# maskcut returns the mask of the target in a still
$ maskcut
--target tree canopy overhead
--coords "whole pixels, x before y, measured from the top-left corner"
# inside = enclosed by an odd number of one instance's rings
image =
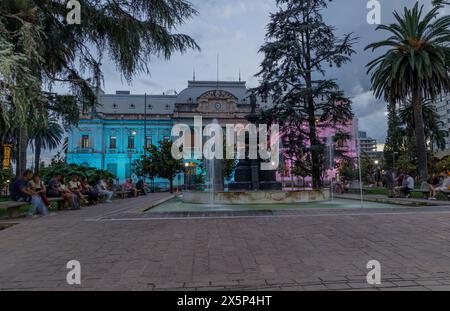
[[[66,7],[66,1],[56,0],[1,0],[0,5],[0,27],[10,34],[6,37],[18,48],[15,34],[26,30],[38,43],[40,79],[49,82],[68,82],[74,90],[86,97],[93,98],[92,86],[99,87],[102,77],[101,64],[106,55],[128,82],[138,72],[148,73],[151,57],[163,57],[167,59],[175,52],[184,52],[190,49],[200,48],[190,36],[176,32],[176,28],[197,14],[190,2],[183,0],[79,0],[81,7],[81,24],[67,25],[66,18],[69,11]]]
[[[97,93],[103,80],[102,69],[102,60],[109,59],[128,82],[138,73],[150,73],[149,65],[154,57],[170,58],[172,54],[178,52],[182,53],[199,47],[191,37],[177,32],[177,28],[197,14],[191,3],[185,0],[77,0],[81,7],[81,24],[68,24],[67,19],[69,11],[66,0],[1,0],[0,5],[0,110],[0,136],[17,141],[17,175],[26,168],[26,154],[29,138],[28,122],[33,114],[52,112],[62,120],[66,128],[78,123],[80,107],[85,111],[97,103]],[[54,83],[61,83],[71,89],[73,97],[59,96],[50,92]],[[17,128],[13,131],[5,131],[12,126]]]

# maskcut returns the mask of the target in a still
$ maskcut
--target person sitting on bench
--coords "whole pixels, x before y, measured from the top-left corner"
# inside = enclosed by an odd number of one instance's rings
[[[133,196],[136,197],[138,196],[138,190],[134,185],[131,179],[127,179],[124,185],[124,190],[126,191],[130,191]]]
[[[81,183],[81,190],[82,194],[88,196],[88,201],[90,205],[95,205],[98,203],[99,197],[99,193],[89,184],[87,179],[86,177],[82,177],[81,180],[80,185]]]
[[[106,203],[112,203],[112,201],[111,200],[114,194],[114,192],[109,190],[108,183],[106,178],[102,178],[104,179],[100,179],[97,185],[98,192],[100,196],[106,196]]]
[[[408,199],[411,197],[411,194],[415,187],[415,183],[414,178],[410,175],[412,174],[407,174],[405,178],[405,183],[401,191],[404,196]]]
[[[441,186],[437,189],[437,191],[447,193],[450,191],[450,171],[448,172],[442,174],[442,175],[444,179]]]
[[[438,175],[434,175],[428,182],[428,187],[430,191],[430,200],[436,200],[436,196],[441,183],[441,180],[439,176]]]
[[[74,174],[71,177],[71,179],[68,184],[68,187],[71,192],[77,195],[79,201],[81,201],[85,203],[86,205],[88,202],[89,201],[85,199],[83,193],[82,195],[82,190],[81,183],[80,183],[78,175]]]
[[[147,194],[147,186],[144,180],[142,179],[140,179],[136,185],[137,190],[139,191],[141,195],[146,196]]]
[[[50,209],[51,208],[51,204],[48,200],[46,193],[47,191],[46,187],[44,183],[41,179],[39,174],[35,173],[29,183],[29,188],[33,191],[40,196],[45,205]]]
[[[64,198],[67,203],[71,206],[71,210],[79,210],[80,206],[78,196],[70,191],[63,183],[63,178],[62,174],[56,173],[53,178],[49,182],[48,187],[47,194],[49,198]]]
[[[41,198],[37,193],[30,189],[28,183],[31,179],[33,175],[33,172],[29,170],[26,170],[21,178],[17,180],[12,184],[10,193],[13,200],[17,202],[27,202],[31,204],[31,206],[28,212],[28,217],[32,217],[36,214],[36,210],[41,216],[46,216],[49,214],[47,206],[44,203]]]

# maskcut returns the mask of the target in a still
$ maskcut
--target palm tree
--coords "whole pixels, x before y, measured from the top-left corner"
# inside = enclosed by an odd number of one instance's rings
[[[450,16],[438,17],[440,7],[436,7],[423,17],[423,5],[420,9],[417,2],[412,10],[405,7],[403,17],[394,11],[395,24],[377,26],[377,30],[387,30],[391,35],[388,39],[368,45],[366,49],[388,48],[388,51],[368,64],[368,73],[371,73],[372,88],[377,99],[383,97],[388,102],[392,99],[398,102],[402,102],[411,97],[414,110],[414,119],[418,161],[421,181],[426,181],[428,176],[427,154],[422,107],[423,100],[428,98],[433,99],[442,92],[450,90],[450,49],[448,45],[450,41]]]
[[[425,131],[425,135],[426,141],[430,142],[430,148],[432,152],[435,146],[441,150],[445,149],[446,143],[446,137],[448,137],[448,132],[441,129],[443,124],[439,120],[439,116],[436,111],[433,102],[428,100],[423,103],[422,111],[424,123]],[[406,132],[405,134],[409,137],[413,137],[414,135],[415,122],[413,105],[411,101],[408,101],[406,105],[402,106],[400,110],[398,115],[400,120],[406,127]]]
[[[35,172],[39,172],[40,166],[40,161],[41,153],[43,149],[52,150],[56,149],[61,144],[64,132],[63,128],[61,126],[58,121],[55,117],[50,116],[47,120],[38,119],[33,122],[32,131],[30,139],[33,142],[35,155],[34,164]]]
[[[433,0],[432,3],[435,6],[439,6],[450,5],[450,1],[444,0]]]

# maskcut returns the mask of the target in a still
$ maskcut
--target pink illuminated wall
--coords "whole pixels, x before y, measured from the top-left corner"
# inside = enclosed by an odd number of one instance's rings
[[[327,142],[329,137],[333,137],[338,133],[343,133],[348,134],[349,138],[346,142],[345,140],[342,150],[346,150],[345,155],[348,157],[355,159],[357,158],[358,120],[359,119],[355,118],[354,119],[343,124],[332,127],[324,127],[319,124],[318,127],[318,135],[321,140]],[[293,180],[297,184],[302,184],[304,180],[300,177],[292,176],[290,172],[291,165],[290,160],[285,161],[285,166],[289,172],[285,176],[280,173],[277,174],[278,181],[283,182],[288,187],[290,186]],[[326,182],[337,177],[337,169],[331,169],[326,172],[325,179]],[[305,183],[311,183],[311,177],[305,178]],[[305,146],[309,144],[309,142],[305,142]],[[328,147],[326,152],[330,152]]]

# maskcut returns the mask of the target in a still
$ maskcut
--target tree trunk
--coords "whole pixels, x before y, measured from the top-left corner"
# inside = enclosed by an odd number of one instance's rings
[[[168,180],[170,181],[170,193],[173,194],[174,193],[173,184],[173,179]]]
[[[26,125],[20,127],[19,132],[19,138],[17,148],[17,158],[16,171],[16,175],[18,178],[22,177],[26,169],[27,165],[27,155],[28,141],[29,137],[28,136],[28,129]]]
[[[307,72],[306,73],[305,82],[307,90],[307,107],[309,131],[309,138],[311,151],[312,169],[312,180],[314,189],[318,189],[322,188],[321,173],[321,152],[319,148],[320,144],[317,135],[316,119],[315,110],[315,105],[312,90],[313,85],[312,80],[312,73],[313,69],[311,63],[311,45],[310,32],[306,30],[305,35],[306,42],[305,47],[305,62]],[[309,26],[311,23],[311,18],[309,14],[304,18]],[[311,5],[308,3],[308,7]]]
[[[427,182],[428,178],[428,171],[427,152],[426,141],[424,131],[424,125],[423,114],[422,99],[420,94],[420,90],[417,78],[415,78],[412,99],[414,111],[415,130],[416,140],[417,160],[418,160],[420,183]]]
[[[39,140],[35,140],[35,173],[39,173],[40,169],[40,160],[42,148],[42,144],[40,140],[38,139]]]
[[[314,189],[319,189],[322,187],[321,170],[321,152],[319,148],[320,144],[317,135],[316,119],[315,110],[314,99],[312,95],[312,82],[310,74],[306,81],[306,86],[308,89],[308,95],[307,102],[309,133],[309,138],[311,151],[312,171],[312,180]]]

